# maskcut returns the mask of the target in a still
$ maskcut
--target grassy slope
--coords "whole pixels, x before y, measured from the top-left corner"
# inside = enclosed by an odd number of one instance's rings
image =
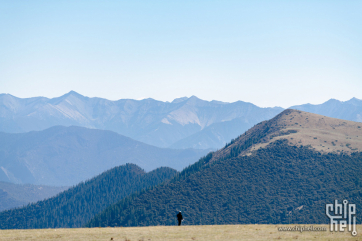
[[[145,241],[149,240],[156,241],[172,240],[177,241],[188,241],[197,240],[201,241],[240,240],[254,241],[275,240],[306,240],[310,241],[314,240],[319,241],[362,240],[361,229],[362,231],[362,225],[357,225],[358,236],[354,237],[348,232],[331,232],[327,231],[307,232],[281,232],[277,229],[282,225],[214,225],[212,226],[183,226],[179,227],[175,226],[138,227],[124,228],[94,228],[90,229],[86,228],[78,229],[53,229],[31,230],[0,230],[0,234],[1,240],[7,241],[14,240],[80,240],[105,240],[124,241]],[[328,225],[314,225],[314,227],[324,227],[328,229]],[[296,225],[287,225],[292,227]]]
[[[287,139],[291,145],[300,146],[311,146],[314,150],[326,153],[349,153],[357,151],[362,151],[362,123],[332,118],[316,114],[295,110],[287,109],[272,119],[268,121],[261,122],[233,141],[232,144],[221,150],[212,157],[214,161],[229,154],[234,147],[242,145],[251,138],[254,140],[253,145],[247,150],[240,152],[239,155],[250,155],[252,150],[256,150],[280,139]]]

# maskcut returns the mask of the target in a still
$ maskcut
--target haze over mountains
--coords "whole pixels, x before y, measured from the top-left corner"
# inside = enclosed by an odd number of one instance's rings
[[[89,98],[72,91],[60,97],[50,99],[43,97],[36,97],[23,99],[7,94],[0,94],[0,131],[11,133],[18,133],[36,130],[43,130],[58,125],[68,126],[72,125],[98,129],[111,130],[139,141],[159,147],[208,149],[209,148],[217,149],[222,147],[231,139],[258,123],[271,118],[280,113],[283,109],[279,107],[269,108],[261,108],[249,103],[240,101],[232,103],[228,103],[217,101],[204,101],[194,96],[176,99],[170,103],[149,99],[139,100],[123,99],[115,101],[99,98]],[[362,121],[362,101],[354,98],[345,102],[332,99],[320,105],[312,105],[308,104],[290,107],[291,108],[343,119],[354,121]]]
[[[116,133],[111,131],[89,129],[82,127],[73,126],[69,127],[57,126],[41,131],[35,131],[24,133],[6,133],[0,132],[0,181],[19,183],[26,183],[59,186],[70,186],[91,178],[111,168],[128,163],[132,163],[136,164],[147,171],[150,171],[162,166],[166,166],[180,170],[193,163],[208,152],[207,150],[183,149],[176,150],[151,146]]]
[[[25,132],[35,130],[42,130],[57,125],[69,126],[73,125],[91,128],[110,130],[148,144],[160,147],[185,148],[194,148],[205,149],[222,147],[236,133],[242,132],[259,122],[273,117],[280,112],[283,108],[260,108],[250,103],[240,101],[233,103],[227,103],[216,101],[203,101],[194,96],[189,98],[179,98],[170,103],[158,101],[151,99],[137,100],[123,99],[116,101],[110,101],[105,99],[85,97],[72,91],[60,97],[51,99],[40,97],[22,99],[6,94],[0,95],[0,131],[14,133]],[[197,133],[197,137],[181,141]],[[237,127],[235,131],[230,126]]]

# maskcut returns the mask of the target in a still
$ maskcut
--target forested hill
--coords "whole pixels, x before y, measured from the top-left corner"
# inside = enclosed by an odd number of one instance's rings
[[[67,190],[52,198],[29,205],[25,207],[6,211],[0,213],[0,229],[7,229],[49,228],[70,227],[81,227],[95,215],[108,206],[135,192],[139,192],[143,189],[156,185],[169,179],[177,173],[173,168],[162,167],[148,173],[146,173],[139,167],[133,164],[127,164],[125,165],[113,168],[88,181],[79,184]]]
[[[130,196],[111,206],[95,217],[85,226],[89,227],[165,225],[175,225],[177,210],[182,210],[185,225],[209,224],[259,224],[294,223],[305,224],[328,223],[325,213],[325,204],[333,203],[336,198],[341,202],[344,198],[358,207],[362,205],[362,152],[356,152],[351,154],[321,153],[305,146],[291,146],[287,140],[277,140],[264,148],[260,148],[251,155],[240,156],[209,162],[211,154],[175,177],[172,181],[140,194]],[[357,209],[357,223],[361,221],[361,210]]]

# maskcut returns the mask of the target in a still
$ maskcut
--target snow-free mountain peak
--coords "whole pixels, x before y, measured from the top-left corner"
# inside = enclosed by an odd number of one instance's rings
[[[261,122],[234,140],[226,147],[217,152],[213,155],[213,159],[217,159],[237,152],[236,156],[251,155],[253,151],[266,147],[270,144],[284,139],[290,145],[300,147],[307,146],[321,153],[345,153],[349,154],[357,151],[362,152],[362,123],[333,118],[297,110],[287,109],[275,117],[270,120]],[[243,145],[246,149],[241,150],[237,148]],[[246,147],[245,143],[250,143]]]

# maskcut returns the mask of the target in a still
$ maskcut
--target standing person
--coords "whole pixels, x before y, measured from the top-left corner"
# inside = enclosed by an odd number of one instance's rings
[[[179,213],[177,215],[178,222],[178,226],[182,225],[181,224],[181,222],[183,219],[181,212],[180,210]]]

